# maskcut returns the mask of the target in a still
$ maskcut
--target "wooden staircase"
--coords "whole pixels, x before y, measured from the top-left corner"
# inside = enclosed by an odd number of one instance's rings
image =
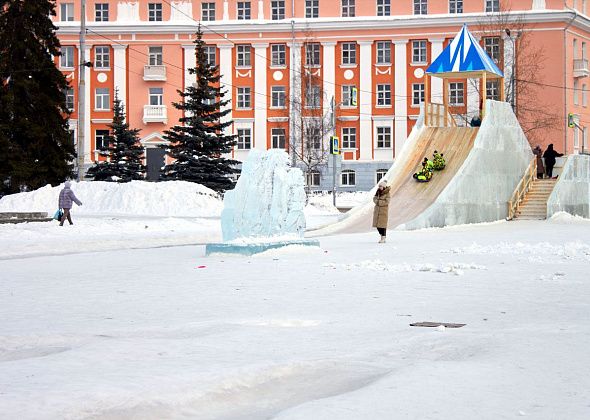
[[[533,220],[539,220],[546,219],[547,211],[547,202],[557,180],[555,179],[534,179],[531,184],[530,188],[526,194],[523,200],[515,214],[515,218]]]

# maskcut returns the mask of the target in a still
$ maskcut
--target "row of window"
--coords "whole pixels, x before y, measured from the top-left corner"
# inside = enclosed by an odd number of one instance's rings
[[[356,173],[354,170],[346,169],[341,171],[340,176],[340,187],[351,187],[356,185]],[[318,171],[312,171],[306,174],[306,184],[311,187],[320,187],[321,173]],[[377,183],[387,174],[387,169],[378,169],[375,173],[375,183]]]
[[[287,17],[286,12],[285,0],[271,0],[270,5],[270,20],[283,20]],[[252,1],[237,1],[236,20],[252,20]],[[163,20],[163,4],[159,2],[155,2],[147,4],[148,21],[156,22]],[[201,21],[215,21],[217,17],[215,2],[201,2]],[[95,22],[109,22],[109,3],[95,3]],[[305,18],[319,18],[320,0],[305,0]],[[342,17],[356,17],[356,0],[341,0],[341,5],[340,13]],[[60,3],[60,21],[74,21],[74,3],[70,2]],[[376,16],[391,16],[391,0],[376,0]],[[413,15],[428,15],[428,0],[413,0]],[[463,13],[464,0],[448,0],[448,11],[452,14],[459,14]],[[500,12],[500,0],[485,0],[485,12]]]

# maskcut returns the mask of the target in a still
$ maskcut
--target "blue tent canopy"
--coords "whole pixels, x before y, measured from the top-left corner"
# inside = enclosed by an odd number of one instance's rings
[[[471,73],[476,74],[485,72],[489,78],[503,78],[503,73],[474,38],[464,23],[461,30],[449,44],[433,62],[426,71],[425,73],[441,77],[446,76],[454,76],[461,77],[461,73]]]

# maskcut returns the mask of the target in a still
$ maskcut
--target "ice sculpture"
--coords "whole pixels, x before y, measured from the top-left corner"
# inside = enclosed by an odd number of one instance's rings
[[[230,241],[242,238],[260,238],[285,237],[302,238],[305,230],[305,218],[303,212],[306,200],[303,175],[301,169],[289,167],[288,162],[288,154],[282,150],[272,150],[264,152],[252,149],[243,165],[241,175],[234,189],[225,193],[224,206],[221,217],[223,240]]]

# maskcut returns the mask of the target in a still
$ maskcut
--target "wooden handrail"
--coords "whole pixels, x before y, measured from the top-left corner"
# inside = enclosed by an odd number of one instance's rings
[[[516,214],[526,194],[529,190],[532,183],[535,178],[537,171],[537,160],[536,155],[531,161],[518,185],[517,186],[508,202],[508,215],[507,220],[512,220]]]
[[[456,127],[456,122],[450,113],[450,112],[445,113],[444,105],[437,103],[427,103],[425,111],[425,126],[444,127]]]

